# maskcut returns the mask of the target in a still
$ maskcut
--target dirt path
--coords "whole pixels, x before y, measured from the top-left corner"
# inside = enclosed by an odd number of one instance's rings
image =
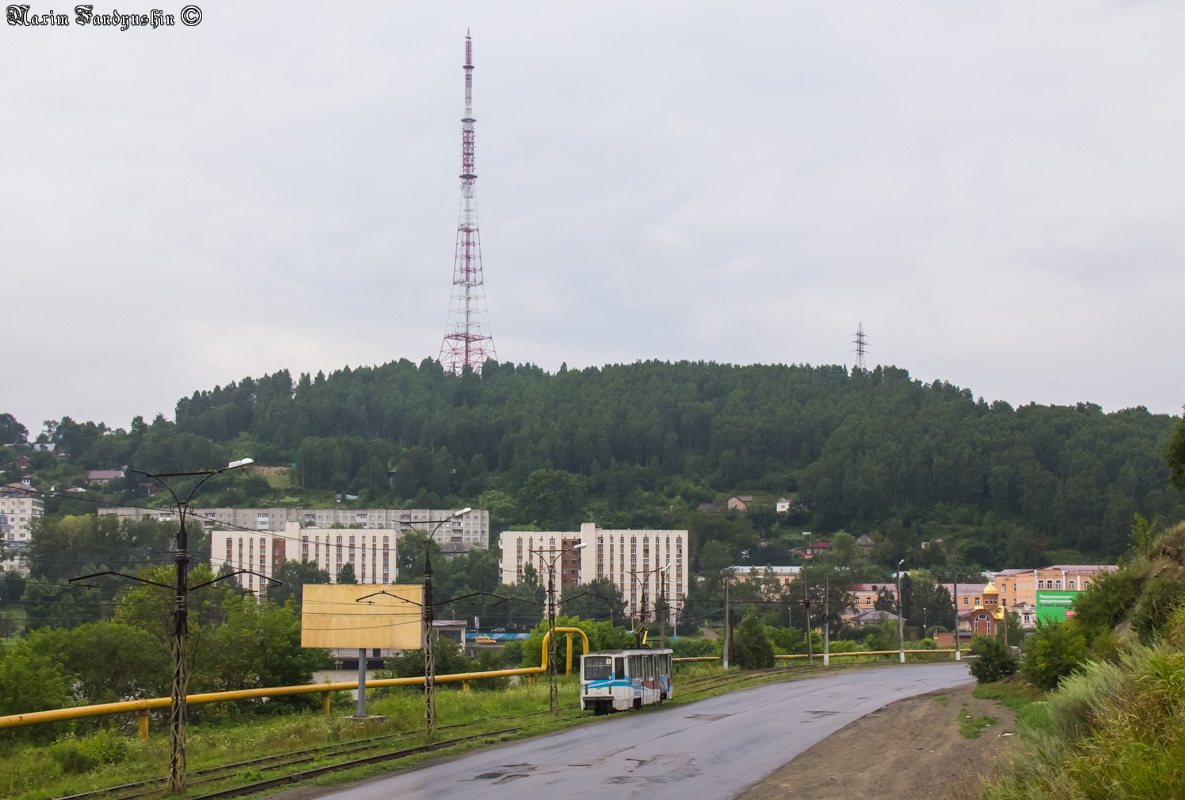
[[[813,800],[847,800],[851,798],[897,797],[922,800],[931,798],[972,797],[977,775],[993,775],[1006,747],[1020,737],[1001,735],[1015,732],[1014,712],[994,702],[972,698],[972,685],[901,700],[852,723],[804,753],[740,795],[738,800],[783,800],[787,798],[809,798]],[[978,739],[966,739],[960,732],[960,716],[969,714],[974,720],[984,716],[997,717],[999,722],[984,729]]]

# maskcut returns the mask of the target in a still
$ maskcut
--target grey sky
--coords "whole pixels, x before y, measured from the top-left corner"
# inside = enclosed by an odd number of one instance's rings
[[[1179,415],[1185,396],[1180,320],[1185,303],[1185,109],[1178,84],[1185,69],[1185,10],[1180,3],[1094,2],[598,3],[274,3],[269,14],[231,2],[203,2],[200,26],[152,30],[0,27],[1,252],[8,354],[0,405],[36,433],[42,420],[66,415],[126,426],[134,414],[170,416],[180,395],[286,367],[296,373],[438,355],[448,308],[457,213],[464,31],[474,36],[478,198],[490,322],[499,358],[553,369],[646,359],[852,364],[855,326],[864,323],[871,363],[895,363],[922,380],[947,379],[990,399],[1046,403],[1096,402],[1109,410],[1135,405]]]

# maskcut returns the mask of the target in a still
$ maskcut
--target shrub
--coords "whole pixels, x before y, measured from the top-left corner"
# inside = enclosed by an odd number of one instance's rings
[[[1174,574],[1162,573],[1147,585],[1138,603],[1132,613],[1132,626],[1143,642],[1150,643],[1157,637],[1168,621],[1173,612],[1185,602],[1185,584]]]
[[[971,652],[978,657],[970,662],[970,671],[979,684],[996,682],[1016,673],[1018,669],[1018,661],[1009,648],[996,638],[984,636],[975,638],[971,645]]]
[[[773,645],[767,637],[755,609],[751,609],[735,629],[736,640],[734,646],[735,664],[743,669],[756,669],[772,667],[775,663]]]
[[[1111,630],[1125,618],[1139,596],[1141,585],[1140,575],[1129,567],[1116,572],[1098,574],[1089,589],[1078,594],[1074,600],[1075,622],[1090,631],[1102,631]]]
[[[834,640],[829,643],[829,653],[841,653],[854,652],[859,650],[859,645],[855,641],[846,640]]]
[[[81,774],[102,765],[120,763],[128,757],[130,749],[127,740],[114,731],[107,730],[81,740],[69,739],[55,743],[50,750],[51,756],[66,774]]]
[[[713,641],[709,639],[682,637],[671,642],[671,647],[674,658],[704,657],[713,655],[715,650]]]
[[[1026,680],[1036,687],[1048,690],[1054,689],[1062,679],[1074,672],[1084,660],[1086,651],[1086,639],[1074,623],[1045,623],[1038,621],[1035,633],[1026,639],[1024,645],[1024,657],[1021,669]]]

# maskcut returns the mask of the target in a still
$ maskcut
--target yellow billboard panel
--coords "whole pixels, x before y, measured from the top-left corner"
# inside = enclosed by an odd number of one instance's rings
[[[302,648],[386,649],[421,649],[422,585],[351,585],[304,584],[303,589],[302,616]]]

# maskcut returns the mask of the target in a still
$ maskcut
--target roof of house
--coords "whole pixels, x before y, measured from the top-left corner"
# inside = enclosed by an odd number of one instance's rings
[[[892,612],[874,609],[868,609],[850,617],[849,621],[867,622],[872,621],[897,620],[898,616]]]
[[[125,476],[123,470],[92,470],[88,472],[88,480],[109,480]]]
[[[753,500],[753,497],[749,495],[733,495],[728,499],[737,499],[744,502],[749,502]]]
[[[987,584],[973,584],[960,582],[958,585],[960,595],[962,596],[982,594]],[[939,584],[944,587],[953,597],[954,591],[954,584],[950,583]]]
[[[1027,574],[1039,570],[1057,570],[1082,574],[1083,573],[1112,572],[1119,568],[1115,565],[1051,565],[1035,568],[1015,568],[1002,570],[994,574],[998,576],[1010,576]]]

